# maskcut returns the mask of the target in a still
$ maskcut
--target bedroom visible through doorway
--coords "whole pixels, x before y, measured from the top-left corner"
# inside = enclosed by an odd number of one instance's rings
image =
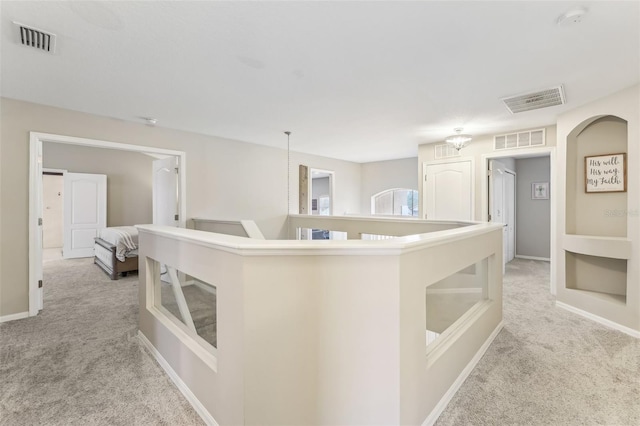
[[[93,201],[83,196],[92,183],[85,179],[82,185],[69,189],[64,187],[65,175],[70,178],[76,172],[87,175],[104,174],[107,183],[105,187],[106,211],[104,226],[128,226],[134,229],[133,225],[155,222],[153,213],[153,196],[154,180],[152,164],[154,160],[171,158],[176,167],[171,168],[172,186],[164,193],[173,195],[171,214],[174,226],[184,226],[186,206],[182,197],[185,185],[184,176],[185,153],[179,151],[31,132],[31,138],[29,255],[29,316],[36,315],[43,307],[43,297],[46,286],[43,277],[43,262],[61,258],[60,249],[65,243],[65,210],[69,213],[69,206],[64,206],[74,194],[95,207]],[[85,225],[89,216],[100,216],[90,208],[83,215],[76,211],[72,216],[78,218],[77,229],[66,230],[73,242],[92,242],[87,251],[70,257],[94,257],[93,241],[98,235],[98,228],[88,230]],[[141,170],[140,166],[130,164],[135,159],[140,164],[149,164]],[[91,262],[99,263],[97,257]],[[128,187],[139,188],[127,191]],[[137,258],[134,265],[137,271]],[[63,219],[60,226],[60,215]],[[63,242],[60,246],[60,235]]]

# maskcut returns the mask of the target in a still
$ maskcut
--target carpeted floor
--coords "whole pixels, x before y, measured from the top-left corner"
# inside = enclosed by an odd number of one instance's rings
[[[0,425],[200,425],[202,421],[135,337],[137,329],[137,275],[112,281],[87,258],[68,261],[53,261],[45,263],[45,310],[37,317],[0,324]],[[504,286],[504,328],[439,419],[436,425],[640,425],[640,341],[555,307],[549,291],[549,263],[517,259],[508,265]]]
[[[89,259],[49,261],[44,264],[45,299],[43,312],[36,317],[0,324],[0,425],[199,425],[204,423],[158,365],[140,344],[136,336],[138,307],[136,274],[113,281]]]
[[[456,425],[640,425],[640,340],[605,327],[554,306],[554,299],[549,292],[549,263],[517,259],[508,264],[504,284],[504,328],[437,421],[437,426]]]
[[[195,285],[190,285],[182,288],[184,297],[192,317],[197,334],[214,347],[217,347],[217,335],[216,296],[211,290],[207,291],[200,287]],[[180,312],[173,292],[171,287],[168,283],[162,282],[161,289],[161,305],[182,322],[185,323]]]

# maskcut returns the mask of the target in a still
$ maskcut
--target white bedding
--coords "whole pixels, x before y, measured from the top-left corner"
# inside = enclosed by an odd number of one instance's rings
[[[99,231],[99,238],[100,238],[116,247],[116,257],[119,261],[124,262],[126,257],[132,257],[137,255],[138,237],[138,233],[137,228],[130,226],[122,226],[120,227],[113,227],[105,228]]]

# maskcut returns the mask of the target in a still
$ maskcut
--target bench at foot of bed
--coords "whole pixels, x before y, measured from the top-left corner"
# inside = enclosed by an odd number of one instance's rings
[[[138,269],[138,256],[124,258],[126,259],[123,263],[116,258],[116,246],[109,243],[99,238],[95,238],[95,254],[94,263],[96,264],[108,274],[112,280],[117,280],[121,273],[124,277],[128,272],[137,271]]]

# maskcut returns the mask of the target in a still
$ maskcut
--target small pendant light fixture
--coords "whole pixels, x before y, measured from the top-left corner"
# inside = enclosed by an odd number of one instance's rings
[[[446,138],[445,137],[445,142],[453,146],[458,151],[464,147],[472,140],[472,136],[467,134],[462,134],[463,128],[460,127],[453,130],[457,133]]]

